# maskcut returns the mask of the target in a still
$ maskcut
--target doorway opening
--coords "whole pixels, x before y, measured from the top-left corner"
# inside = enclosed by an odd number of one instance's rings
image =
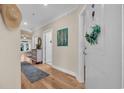
[[[78,53],[78,60],[79,58],[78,67],[78,80],[81,82],[85,83],[86,78],[85,80],[86,74],[86,67],[85,64],[86,66],[85,61],[85,54],[86,56],[85,50],[86,49],[85,46],[84,42],[85,44],[84,40],[84,36],[85,24],[86,26],[85,21],[85,16],[86,12],[85,14],[86,5],[81,11],[79,15],[79,25],[78,40],[78,50],[79,48]]]
[[[49,29],[43,32],[43,63],[45,63],[51,65],[52,65],[52,29]]]

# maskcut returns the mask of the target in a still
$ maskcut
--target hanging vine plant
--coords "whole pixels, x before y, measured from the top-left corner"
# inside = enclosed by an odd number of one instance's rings
[[[98,38],[101,32],[101,27],[98,25],[96,25],[92,27],[91,32],[89,35],[86,31],[85,37],[88,43],[90,43],[92,45],[98,44]]]

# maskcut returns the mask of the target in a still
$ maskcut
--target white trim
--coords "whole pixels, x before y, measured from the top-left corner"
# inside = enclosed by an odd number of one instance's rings
[[[82,73],[83,75],[85,74],[83,73],[82,72],[85,72],[84,71],[84,69],[82,69],[84,66],[84,62],[82,58],[83,58],[83,53],[81,45],[81,42],[83,42],[82,37],[82,32],[83,24],[82,26],[83,22],[82,15],[87,6],[86,4],[81,11],[79,15],[79,25],[78,38],[78,72],[77,77],[79,81],[84,82],[84,76],[80,76],[82,75],[80,74]]]
[[[46,64],[53,66],[53,65],[52,61],[45,61],[45,65]]]
[[[45,43],[44,38],[44,34],[48,32],[51,32],[52,34],[52,45],[53,43],[53,30],[54,29],[50,28],[44,31],[43,32],[42,36],[43,34],[43,63],[47,63],[45,59],[45,51],[44,53],[45,50],[44,45]],[[51,63],[52,63],[51,66],[53,63],[53,45],[52,48],[52,54]]]
[[[44,46],[45,48],[45,40],[44,42],[45,38],[45,34],[44,36],[45,33],[43,33],[43,37],[42,41],[43,47],[42,45],[43,51],[43,63],[47,63],[45,61],[45,51],[44,53],[45,49]]]
[[[73,72],[64,68],[59,67],[54,65],[52,65],[53,67],[54,68],[61,71],[65,73],[67,73],[71,75],[76,77],[76,74]]]
[[[40,29],[45,26],[56,21],[57,20],[65,16],[66,16],[77,9],[78,7],[78,6],[74,8],[73,8],[70,10],[59,16],[47,22],[42,25],[37,26],[39,27],[34,28],[34,31]]]
[[[65,25],[59,27],[58,26],[57,31],[62,29],[67,28],[69,29],[69,26]]]
[[[78,77],[78,76],[75,72],[68,70],[64,68],[59,67],[52,64],[52,67],[65,73],[69,74],[73,76],[81,83],[83,83]]]
[[[124,68],[124,62],[123,64],[124,60],[123,56],[124,54],[124,31],[123,33],[124,29],[124,26],[123,28],[124,22],[124,16],[123,18],[124,14],[124,5],[122,5],[122,88],[124,88],[124,73],[123,75],[124,71],[123,72]]]
[[[32,32],[30,33],[34,32],[30,29],[22,27],[21,30],[28,32]]]

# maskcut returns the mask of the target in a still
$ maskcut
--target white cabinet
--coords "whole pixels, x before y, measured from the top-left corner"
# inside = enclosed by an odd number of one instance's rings
[[[32,62],[38,63],[42,63],[43,59],[43,53],[42,49],[32,49]]]

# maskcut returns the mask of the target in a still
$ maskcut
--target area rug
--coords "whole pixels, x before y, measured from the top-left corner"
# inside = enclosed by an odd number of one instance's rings
[[[48,76],[49,74],[43,71],[42,70],[35,67],[31,64],[26,62],[21,62],[21,70],[25,75],[31,83],[33,83],[44,78]]]

